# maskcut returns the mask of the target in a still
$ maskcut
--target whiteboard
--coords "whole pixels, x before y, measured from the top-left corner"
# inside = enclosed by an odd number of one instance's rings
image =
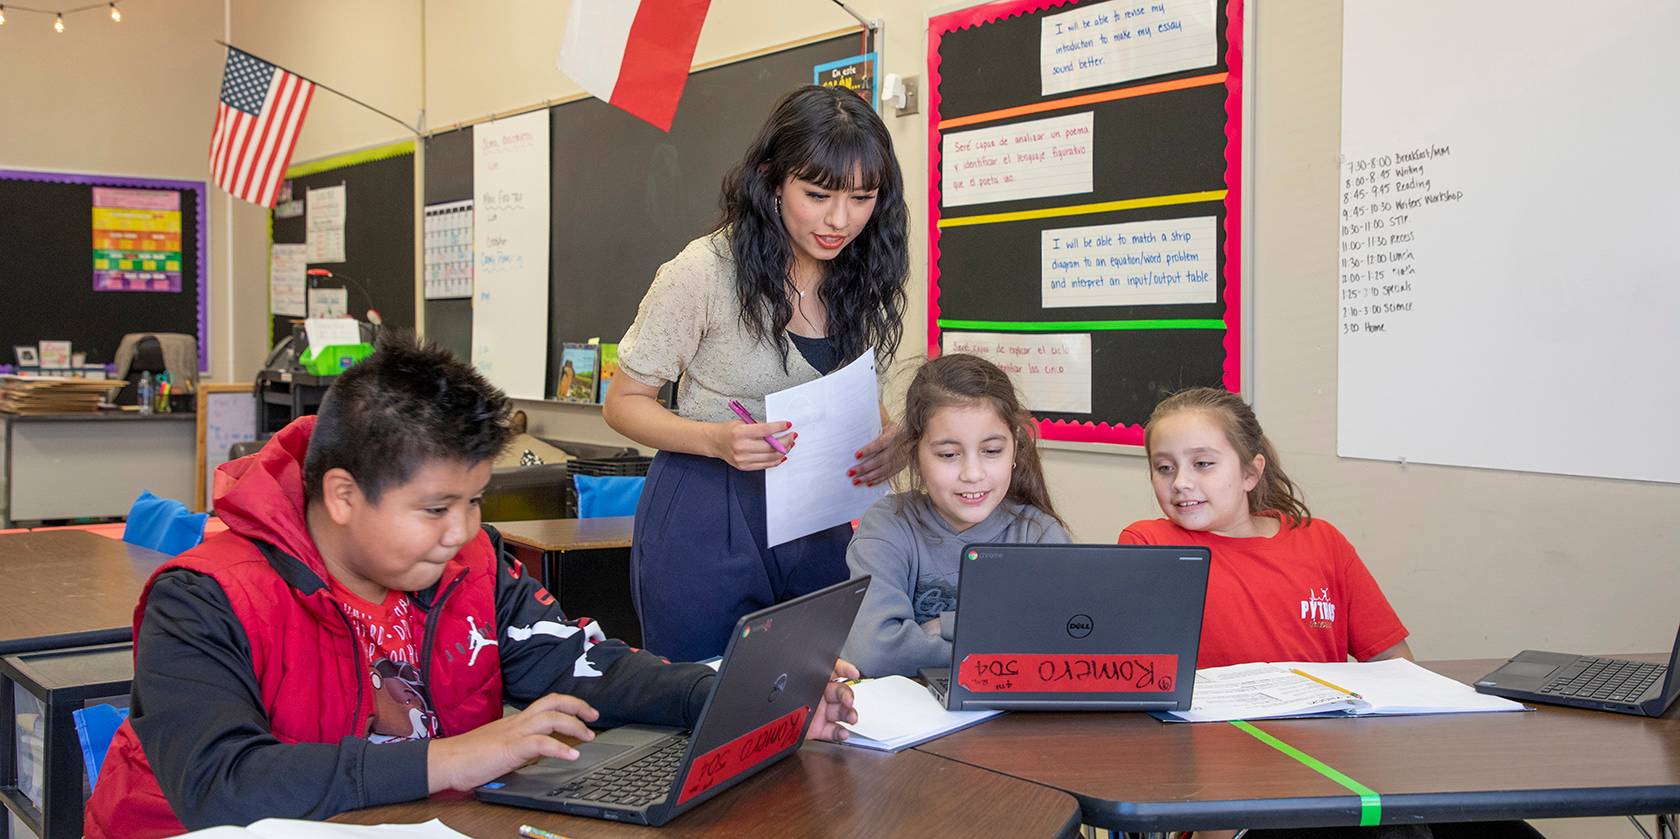
[[[1668,248],[1680,232],[1680,166],[1672,165],[1680,121],[1669,64],[1680,21],[1680,5],[1669,0],[1603,0],[1589,7],[1559,0],[1349,0],[1344,7],[1341,192],[1337,293],[1339,369],[1338,453],[1342,456],[1672,482],[1680,481],[1680,448],[1675,431],[1680,395],[1670,371],[1680,350],[1680,285]]]
[[[233,444],[257,439],[255,398],[250,384],[201,384],[197,404],[199,480],[195,510],[211,510],[215,469],[228,460],[228,453]]]
[[[472,337],[472,362],[488,379],[513,397],[543,399],[548,347],[550,115],[546,109],[473,126],[475,221],[473,232],[474,272]]]

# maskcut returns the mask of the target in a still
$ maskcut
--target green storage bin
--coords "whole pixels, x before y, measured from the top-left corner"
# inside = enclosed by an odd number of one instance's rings
[[[371,344],[364,342],[353,344],[328,346],[323,348],[309,347],[300,359],[301,364],[310,374],[318,376],[331,376],[339,374],[357,362],[372,354],[375,350]]]

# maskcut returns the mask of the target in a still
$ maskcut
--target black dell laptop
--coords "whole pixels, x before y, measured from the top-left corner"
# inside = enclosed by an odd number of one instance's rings
[[[1525,650],[1491,673],[1476,682],[1474,686],[1478,692],[1524,701],[1563,705],[1653,717],[1663,715],[1680,694],[1680,678],[1675,675],[1680,666],[1680,633],[1678,631],[1668,665],[1619,659]]]
[[[477,798],[489,802],[648,825],[662,825],[792,753],[801,744],[870,581],[866,575],[740,618],[721,662],[719,677],[693,731],[657,726],[628,725],[600,732],[594,740],[576,745],[579,756],[575,761],[543,759],[476,789]]]
[[[1202,547],[1030,544],[977,544],[964,547],[958,581],[958,607],[950,668],[925,668],[919,673],[948,710],[1185,710],[1190,709],[1210,560],[1209,550]]]

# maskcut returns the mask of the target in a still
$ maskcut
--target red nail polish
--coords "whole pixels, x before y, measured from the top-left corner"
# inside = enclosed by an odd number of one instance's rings
[[[854,478],[851,483],[855,486],[860,484],[859,480]]]
[[[855,476],[857,470],[853,469],[849,469],[847,473],[848,476]]]

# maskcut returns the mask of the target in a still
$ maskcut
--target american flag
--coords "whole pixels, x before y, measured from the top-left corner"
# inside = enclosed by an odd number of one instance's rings
[[[228,48],[215,127],[210,148],[210,164],[214,182],[234,196],[264,207],[274,207],[283,175],[289,163],[315,84],[232,47]]]

